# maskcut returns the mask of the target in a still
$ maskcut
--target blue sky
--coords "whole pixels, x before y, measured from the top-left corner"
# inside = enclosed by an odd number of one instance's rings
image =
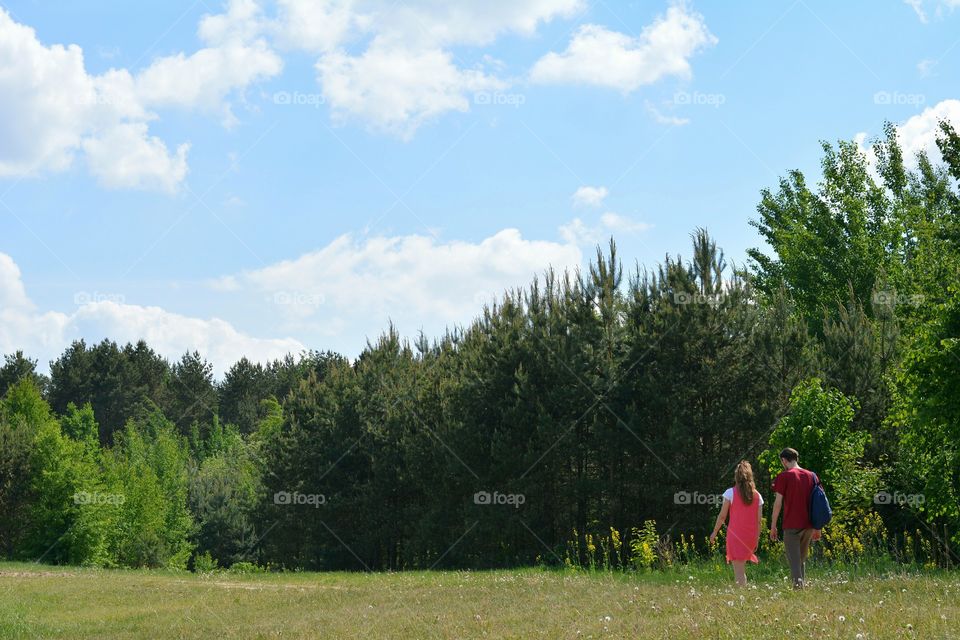
[[[213,361],[219,374],[243,353],[260,360],[303,348],[334,349],[352,357],[392,319],[404,335],[436,335],[449,324],[466,322],[503,288],[524,284],[550,264],[560,269],[588,261],[596,242],[614,234],[624,261],[653,265],[667,253],[688,253],[690,231],[707,227],[734,262],[760,241],[750,225],[761,190],[795,167],[816,175],[821,141],[878,135],[885,119],[899,124],[908,150],[930,149],[937,119],[960,117],[956,93],[960,40],[959,0],[728,3],[720,0],[631,2],[571,0],[500,0],[488,2],[301,0],[161,3],[75,2],[0,2],[0,354],[22,348],[45,364],[75,338],[146,339],[168,357],[197,348]]]

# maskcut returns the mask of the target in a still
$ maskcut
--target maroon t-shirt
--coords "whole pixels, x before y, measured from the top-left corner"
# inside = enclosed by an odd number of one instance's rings
[[[809,517],[811,494],[814,486],[813,473],[798,467],[793,469],[783,471],[777,476],[773,484],[773,490],[783,496],[783,510],[782,529],[804,529],[813,527]]]

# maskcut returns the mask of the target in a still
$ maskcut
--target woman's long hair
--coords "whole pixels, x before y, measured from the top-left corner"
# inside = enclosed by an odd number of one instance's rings
[[[740,493],[741,497],[745,504],[752,504],[755,492],[755,486],[752,468],[749,462],[742,460],[738,465],[735,471],[735,484],[737,489]]]

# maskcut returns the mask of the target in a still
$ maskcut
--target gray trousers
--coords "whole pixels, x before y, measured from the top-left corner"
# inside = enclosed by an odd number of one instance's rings
[[[791,577],[794,587],[803,587],[805,582],[805,561],[807,557],[813,532],[812,528],[806,529],[784,529],[783,536],[784,547],[791,573]]]

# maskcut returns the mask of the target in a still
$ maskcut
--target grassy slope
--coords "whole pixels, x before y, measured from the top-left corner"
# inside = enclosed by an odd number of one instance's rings
[[[0,563],[0,637],[194,638],[207,637],[246,638],[462,638],[592,638],[608,637],[679,638],[781,638],[786,637],[863,638],[960,638],[960,574],[852,576],[841,573],[819,574],[813,587],[802,593],[791,592],[782,579],[762,575],[747,590],[735,590],[723,575],[701,570],[692,576],[680,572],[622,575],[525,570],[482,572],[415,572],[395,574],[295,573],[238,576],[224,573],[205,576],[160,572],[83,569]]]

